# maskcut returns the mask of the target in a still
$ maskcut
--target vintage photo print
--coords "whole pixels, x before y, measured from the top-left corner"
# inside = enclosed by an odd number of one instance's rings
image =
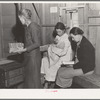
[[[100,1],[21,1],[17,1],[0,1],[0,99],[99,99],[100,85],[100,44],[99,46],[100,38]]]

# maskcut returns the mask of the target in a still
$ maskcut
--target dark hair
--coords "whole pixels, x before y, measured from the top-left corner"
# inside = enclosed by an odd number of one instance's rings
[[[65,26],[62,22],[58,22],[55,26],[55,30],[58,29],[65,30],[66,29]]]
[[[22,9],[18,12],[18,16],[23,16],[27,18],[27,19],[31,19],[32,14],[31,10],[27,9]]]
[[[57,31],[55,29],[52,34],[52,35],[54,39],[57,35]]]
[[[80,35],[84,34],[83,30],[77,27],[73,27],[70,31],[69,33],[75,35]]]

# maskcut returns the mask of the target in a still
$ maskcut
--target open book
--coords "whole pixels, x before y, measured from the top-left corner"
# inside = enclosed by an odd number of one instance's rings
[[[65,65],[72,65],[76,63],[73,61],[63,61],[62,64]]]
[[[19,51],[24,49],[24,44],[22,43],[9,43],[9,53],[15,53]]]

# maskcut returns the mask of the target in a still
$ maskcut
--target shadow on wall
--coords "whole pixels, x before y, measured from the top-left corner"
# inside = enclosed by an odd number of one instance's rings
[[[12,28],[12,33],[14,37],[15,42],[20,42],[24,43],[24,27],[22,25],[18,24],[17,24]],[[23,63],[24,57],[23,53],[21,54],[14,54],[7,57],[8,59],[13,60],[14,60],[21,63],[22,61]]]
[[[17,14],[18,13],[18,9],[16,8],[16,24],[12,27],[12,34],[13,34],[14,40],[15,42],[21,42],[21,43],[24,43],[24,37],[25,35],[24,34],[25,33],[25,30],[19,19]],[[18,62],[20,62],[20,63],[23,62],[24,59],[24,56],[23,53],[22,54],[15,54],[8,56],[7,58],[11,60],[14,60]],[[16,6],[15,6],[16,7]]]
[[[13,25],[12,31],[13,37],[14,35],[14,39],[16,42],[20,42],[24,43],[24,27],[20,24],[22,23],[17,23],[14,27]]]

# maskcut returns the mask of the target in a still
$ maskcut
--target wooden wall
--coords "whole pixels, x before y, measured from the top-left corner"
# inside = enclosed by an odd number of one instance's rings
[[[100,55],[99,57],[100,51],[100,4],[96,3],[90,3],[88,4],[87,4],[85,8],[80,10],[80,14],[79,12],[80,16],[79,15],[80,19],[79,17],[80,22],[79,20],[80,24],[80,27],[83,28],[84,32],[85,32],[85,36],[88,38],[95,48],[95,65],[96,63],[95,69],[95,73],[98,75],[100,75]]]
[[[100,55],[99,57],[100,51],[100,4],[95,3],[97,4],[95,4],[91,3],[93,4],[89,4],[89,39],[95,47],[96,51],[96,55],[95,56],[96,60],[96,64],[95,73],[98,75],[100,75]]]
[[[0,60],[2,57],[2,24],[1,13],[2,15],[1,5],[0,6]]]
[[[7,57],[9,54],[9,50],[8,43],[13,42],[14,41],[12,33],[12,27],[15,25],[16,21],[15,8],[14,4],[5,4],[7,3],[3,4],[4,3],[0,4],[0,59],[3,58]]]
[[[55,3],[50,3],[52,4],[48,3],[45,3],[47,4],[42,4],[42,13],[43,11],[42,16],[42,30],[43,40],[43,44],[46,44],[54,42],[53,41],[52,32],[53,34],[54,26],[55,26],[58,21],[59,23],[59,18],[60,20],[60,21],[64,23],[65,24],[69,23],[68,22],[68,19],[66,14],[64,13],[66,12],[62,12],[62,16],[60,18],[59,16],[60,14],[59,7],[65,7],[66,5],[66,3],[60,3],[62,4],[58,3],[59,4]],[[53,7],[57,8],[57,11],[53,12],[52,9]]]
[[[1,5],[0,6],[0,60],[2,57],[2,33],[1,35],[2,31],[2,27],[1,14],[2,14]]]

